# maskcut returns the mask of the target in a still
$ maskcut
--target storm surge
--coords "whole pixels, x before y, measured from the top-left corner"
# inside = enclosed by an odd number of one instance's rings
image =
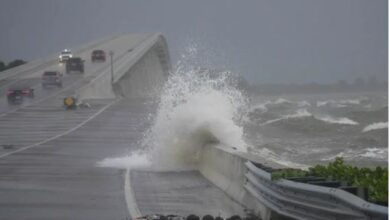
[[[144,142],[144,146],[148,147],[152,162],[160,167],[171,169],[172,168],[190,166],[196,163],[201,147],[209,143],[220,143],[228,147],[233,147],[240,151],[246,151],[246,146],[243,140],[243,129],[238,125],[241,111],[246,102],[241,92],[227,82],[230,76],[228,72],[211,74],[204,70],[201,72],[194,70],[184,72],[180,70],[172,75],[169,79],[164,89],[155,121]]]
[[[265,154],[277,158],[279,162],[283,161],[312,165],[325,161],[329,161],[339,156],[344,158],[347,162],[363,166],[368,165],[376,165],[387,166],[388,132],[388,110],[387,95],[381,92],[371,93],[362,92],[358,93],[340,94],[336,93],[309,95],[300,94],[277,96],[259,96],[249,109],[244,126],[244,131],[249,144],[254,147],[257,154]]]
[[[153,118],[153,122],[150,128],[145,134],[143,139],[140,144],[141,148],[137,151],[126,157],[116,158],[108,158],[99,163],[100,166],[105,166],[139,168],[146,168],[156,170],[179,170],[192,169],[196,167],[199,156],[203,146],[210,143],[219,143],[223,146],[234,149],[238,151],[246,151],[247,146],[243,138],[243,128],[240,126],[242,113],[245,110],[247,102],[245,96],[236,87],[231,73],[227,72],[220,72],[196,69],[186,69],[178,67],[176,72],[171,74],[163,89],[156,114]]]

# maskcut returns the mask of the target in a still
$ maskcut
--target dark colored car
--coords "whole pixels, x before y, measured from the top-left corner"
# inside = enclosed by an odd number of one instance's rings
[[[72,57],[74,58],[69,58],[66,62],[66,73],[68,73],[76,71],[82,73],[84,73],[84,60],[83,60],[79,57]]]
[[[106,56],[105,51],[101,50],[95,50],[93,51],[92,52],[91,57],[91,61],[93,62],[100,61],[105,62],[106,60]]]
[[[47,71],[43,73],[42,78],[42,87],[46,87],[52,85],[60,87],[62,87],[62,73],[61,73],[57,71]]]
[[[9,104],[18,104],[22,103],[24,98],[34,98],[34,89],[28,86],[16,86],[7,90],[7,99]]]

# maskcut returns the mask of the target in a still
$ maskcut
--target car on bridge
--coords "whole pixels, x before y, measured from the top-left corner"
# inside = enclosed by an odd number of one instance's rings
[[[66,73],[77,72],[84,73],[84,60],[83,60],[79,57],[71,57],[73,58],[69,58],[66,63]]]
[[[62,51],[61,52],[59,56],[59,62],[61,63],[65,62],[69,59],[73,57],[72,52],[70,50],[66,49]]]
[[[105,62],[106,60],[106,54],[104,50],[93,50],[91,54],[91,62],[102,61],[100,62]]]
[[[22,103],[24,98],[34,98],[34,90],[31,86],[22,84],[20,85],[16,85],[8,89],[6,94],[7,98],[8,104],[20,104]]]
[[[62,80],[63,74],[58,71],[45,71],[42,76],[42,87],[46,88],[48,86],[53,86],[62,87]]]

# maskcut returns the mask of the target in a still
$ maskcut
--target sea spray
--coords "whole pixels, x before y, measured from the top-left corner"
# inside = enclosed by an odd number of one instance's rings
[[[99,164],[96,165],[103,167],[108,167],[125,168],[138,169],[136,170],[143,169],[149,169],[151,166],[151,162],[146,153],[142,151],[136,151],[131,153],[127,156],[114,158],[107,158],[97,163]]]
[[[202,146],[211,142],[217,142],[227,147],[233,147],[239,151],[246,151],[246,145],[243,139],[243,129],[239,126],[239,122],[242,111],[246,103],[245,98],[239,90],[234,87],[230,81],[231,74],[228,72],[211,72],[205,69],[199,70],[189,70],[183,71],[179,68],[177,72],[173,73],[169,78],[165,86],[163,91],[155,120],[142,145],[147,148],[147,152],[150,159],[155,168],[168,169],[181,169],[185,167],[192,167],[196,165]]]
[[[179,170],[192,169],[196,166],[202,146],[209,143],[219,143],[228,148],[234,149],[238,151],[246,151],[247,146],[243,139],[243,129],[241,126],[241,117],[246,108],[247,102],[245,96],[235,86],[233,78],[231,73],[226,71],[220,72],[197,68],[190,69],[179,66],[175,72],[171,73],[163,89],[160,99],[156,115],[154,116],[152,125],[146,133],[140,145],[140,149],[128,156],[119,158],[108,158],[100,162],[98,166],[120,167],[125,168],[140,169],[144,168],[156,170]]]

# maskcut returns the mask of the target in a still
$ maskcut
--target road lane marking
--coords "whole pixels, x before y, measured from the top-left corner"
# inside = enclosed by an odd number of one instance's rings
[[[39,71],[37,70],[42,70],[47,68],[48,66],[52,66],[59,62],[58,61],[57,55],[51,55],[51,56],[44,58],[40,60],[36,60],[28,63],[25,65],[34,64],[33,62],[38,62],[35,66],[29,67],[13,74],[2,79],[0,79],[0,83],[4,80],[8,80],[9,78],[18,77],[19,75],[23,75],[20,77],[23,77],[30,74],[25,74],[26,72],[30,72],[35,73]],[[107,44],[120,37],[122,35],[114,35],[112,36],[85,44],[78,47],[78,50],[75,50],[75,55],[77,55],[81,56],[81,54],[86,53],[90,50],[102,45]],[[4,85],[0,85],[0,89],[1,89],[23,79],[24,78],[20,78],[11,80],[15,80]],[[13,69],[10,69],[11,72]],[[54,58],[51,57],[53,56]],[[40,67],[43,66],[45,67]]]
[[[39,142],[25,147],[20,148],[14,151],[10,152],[0,155],[0,159],[13,154],[38,146],[46,143],[68,134],[76,130],[84,125],[88,122],[90,121],[107,109],[107,108],[111,106],[119,100],[117,99],[105,106],[97,112],[81,123],[71,129],[66,131],[62,133],[52,137]]]
[[[24,109],[31,106],[38,104],[46,100],[56,96],[65,91],[69,89],[75,85],[77,83],[82,82],[80,81],[84,79],[82,78],[78,79],[76,79],[76,80],[66,87],[62,88],[62,89],[57,91],[57,92],[52,93],[51,95],[47,96],[41,98],[36,101],[35,100],[31,103],[29,103],[26,105],[21,106],[6,112],[0,114],[0,117],[2,117],[10,113],[12,113],[20,109]]]
[[[15,112],[20,109],[24,109],[31,106],[35,106],[40,103],[44,101],[54,97],[60,94],[69,90],[70,91],[72,87],[76,84],[81,82],[87,79],[88,81],[87,77],[84,76],[80,78],[77,78],[69,85],[68,86],[56,91],[50,95],[46,96],[43,97],[37,100],[33,100],[32,102],[22,106],[13,109],[9,111],[4,112],[0,114],[0,117],[6,116],[7,114]],[[93,78],[87,82],[79,87],[74,89],[74,91],[78,91],[82,88],[89,86],[91,82],[95,80],[99,77],[106,74],[110,66],[109,63],[105,63],[105,64],[96,70],[95,73],[101,73],[99,74],[90,76],[88,76]],[[114,63],[126,55],[127,51],[125,52],[114,59]],[[38,85],[34,88],[38,87]]]
[[[139,209],[135,200],[135,195],[133,189],[131,185],[130,174],[130,170],[128,167],[125,172],[125,181],[124,186],[125,198],[128,210],[130,215],[132,219],[135,219],[142,216],[142,215]]]
[[[77,79],[68,86],[48,96],[40,98],[38,100],[16,108],[14,108],[9,111],[4,112],[0,114],[0,118],[8,114],[27,107],[32,106],[39,103],[43,101],[51,98],[69,89],[75,84],[82,81],[86,77],[81,77],[83,78]],[[115,35],[106,39],[100,40],[89,45],[87,45],[83,48],[79,49],[75,54],[77,54],[81,56],[81,54],[86,53],[88,52],[86,51],[92,50],[97,47],[112,42],[116,39],[120,37],[120,35]],[[9,85],[24,80],[24,78],[18,78],[13,81],[8,83],[8,84],[1,86],[0,85],[0,89],[4,88]],[[52,62],[52,60],[47,60],[49,61],[41,61],[44,63],[40,65],[47,64]],[[53,64],[47,65],[43,68],[37,68],[43,70],[47,68],[49,66],[55,65],[55,63]],[[101,67],[96,71],[94,72],[101,72],[105,69]],[[109,68],[109,64],[107,62],[104,66],[108,69]],[[33,74],[39,71],[37,70],[33,70]],[[31,72],[32,68],[27,71],[27,72]],[[39,86],[36,84],[35,88]],[[15,75],[19,75],[19,72],[18,74]]]

